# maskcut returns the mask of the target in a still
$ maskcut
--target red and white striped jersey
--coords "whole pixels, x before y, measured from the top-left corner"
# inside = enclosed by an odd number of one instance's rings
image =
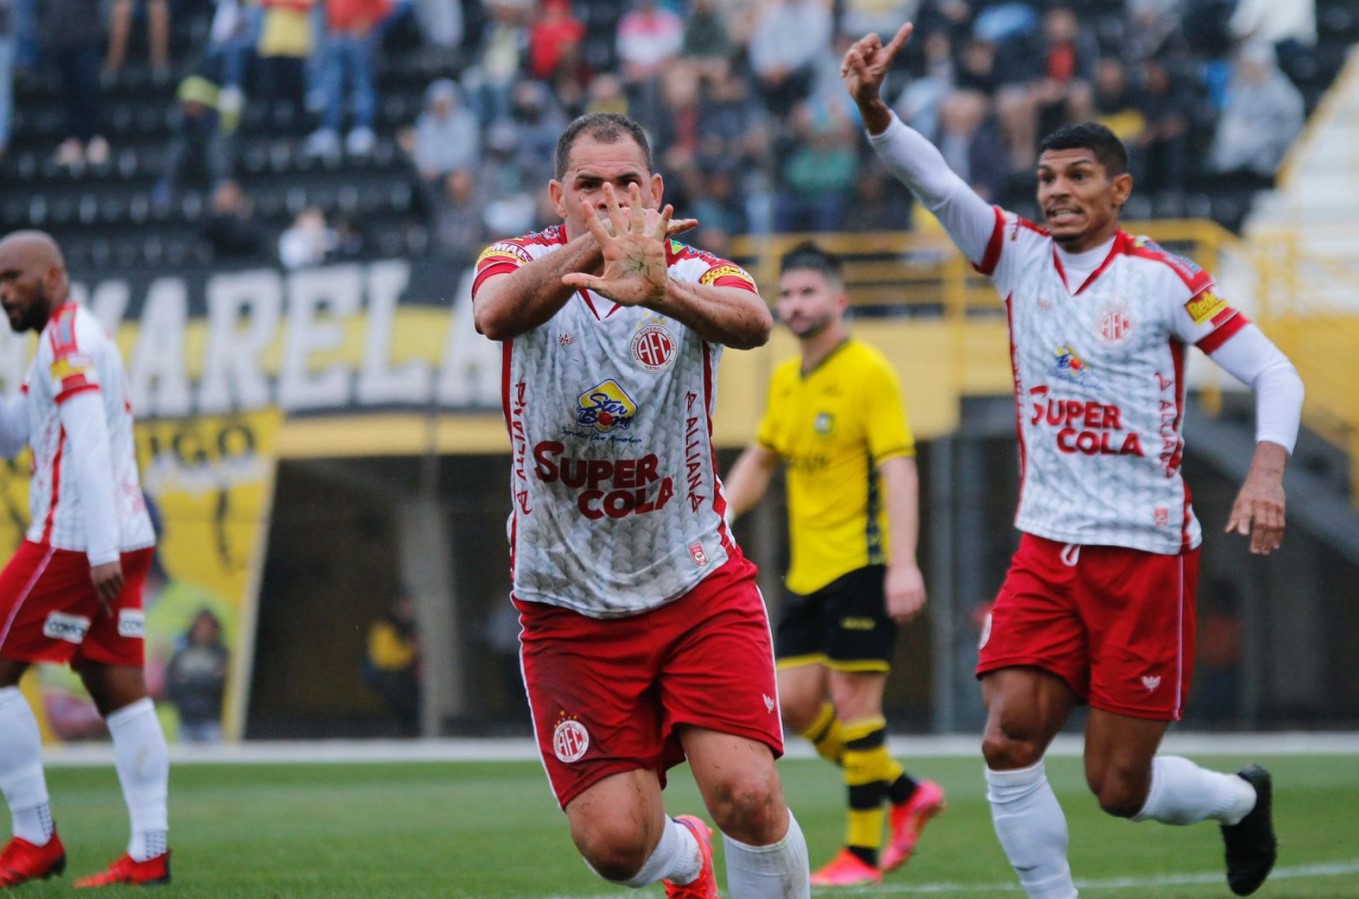
[[[1068,543],[1122,546],[1171,555],[1200,544],[1201,534],[1181,472],[1186,347],[1193,344],[1210,353],[1249,322],[1217,294],[1213,278],[1193,263],[1166,251],[1148,239],[1118,232],[1103,262],[1081,283],[1069,283],[1052,238],[1041,227],[997,208],[994,230],[978,269],[992,278],[1007,307],[1021,455],[1022,486],[1016,524],[1021,531]]]
[[[91,311],[71,301],[56,309],[39,337],[36,355],[25,379],[33,469],[29,493],[31,522],[26,539],[60,549],[90,552],[92,565],[113,560],[117,553],[153,546],[155,535],[140,486],[135,451],[133,423],[120,352]],[[107,455],[92,456],[91,464],[109,466],[109,472],[98,471],[93,479],[83,477],[62,418],[62,405],[86,392],[97,394],[102,406],[107,434]],[[113,502],[82,503],[81,484],[96,482],[113,491]],[[90,509],[112,510],[112,521],[102,513],[87,514]]]
[[[510,538],[514,596],[521,600],[561,606],[598,619],[635,614],[682,596],[737,552],[724,518],[725,506],[711,435],[717,368],[723,347],[707,342],[681,323],[645,308],[616,306],[611,300],[584,290],[578,291],[547,323],[503,343],[503,406],[512,449]],[[558,227],[493,244],[479,258],[473,296],[488,279],[510,272],[565,245],[564,228]],[[667,252],[670,277],[679,281],[756,289],[751,276],[735,264],[671,239]]]

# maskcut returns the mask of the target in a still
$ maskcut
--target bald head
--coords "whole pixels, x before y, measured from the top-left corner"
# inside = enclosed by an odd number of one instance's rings
[[[66,300],[69,285],[63,256],[55,240],[47,233],[35,230],[24,230],[11,233],[0,240],[0,302],[14,331],[42,330],[55,309]]]

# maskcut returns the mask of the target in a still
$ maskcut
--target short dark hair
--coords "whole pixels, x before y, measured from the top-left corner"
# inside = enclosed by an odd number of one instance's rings
[[[640,124],[628,116],[616,113],[590,113],[578,117],[567,126],[560,136],[555,150],[555,177],[560,180],[565,175],[569,161],[569,154],[576,140],[584,135],[603,143],[614,143],[625,138],[631,138],[643,152],[648,173],[654,172],[651,148],[645,132]]]
[[[782,255],[780,262],[780,274],[786,273],[791,270],[811,270],[819,272],[824,276],[839,282],[843,282],[843,264],[839,256],[822,248],[812,241],[805,241],[796,245]]]
[[[1128,155],[1125,145],[1108,127],[1095,122],[1087,122],[1061,127],[1043,139],[1039,147],[1039,153],[1056,150],[1090,149],[1111,178],[1128,172]]]

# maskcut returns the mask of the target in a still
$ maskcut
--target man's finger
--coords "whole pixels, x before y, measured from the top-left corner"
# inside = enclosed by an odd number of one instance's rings
[[[886,48],[887,62],[890,63],[900,49],[906,43],[913,31],[913,23],[908,21],[901,27]]]

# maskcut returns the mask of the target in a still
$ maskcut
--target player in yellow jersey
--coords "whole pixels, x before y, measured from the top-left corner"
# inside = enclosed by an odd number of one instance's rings
[[[887,751],[882,700],[898,627],[918,615],[927,600],[923,578],[915,557],[918,531],[918,484],[914,446],[894,369],[878,351],[850,337],[844,318],[848,303],[840,259],[809,242],[791,249],[782,259],[777,314],[800,341],[801,353],[776,368],[756,442],[745,450],[725,481],[732,518],[744,513],[763,496],[780,462],[786,462],[791,551],[786,600],[776,634],[779,689],[785,723],[812,741],[819,754],[843,768],[849,807],[846,847],[811,878],[815,886],[850,886],[873,883],[909,858],[923,825],[944,806],[942,789],[932,781],[911,779]],[[892,836],[883,849],[883,823],[889,805]]]

